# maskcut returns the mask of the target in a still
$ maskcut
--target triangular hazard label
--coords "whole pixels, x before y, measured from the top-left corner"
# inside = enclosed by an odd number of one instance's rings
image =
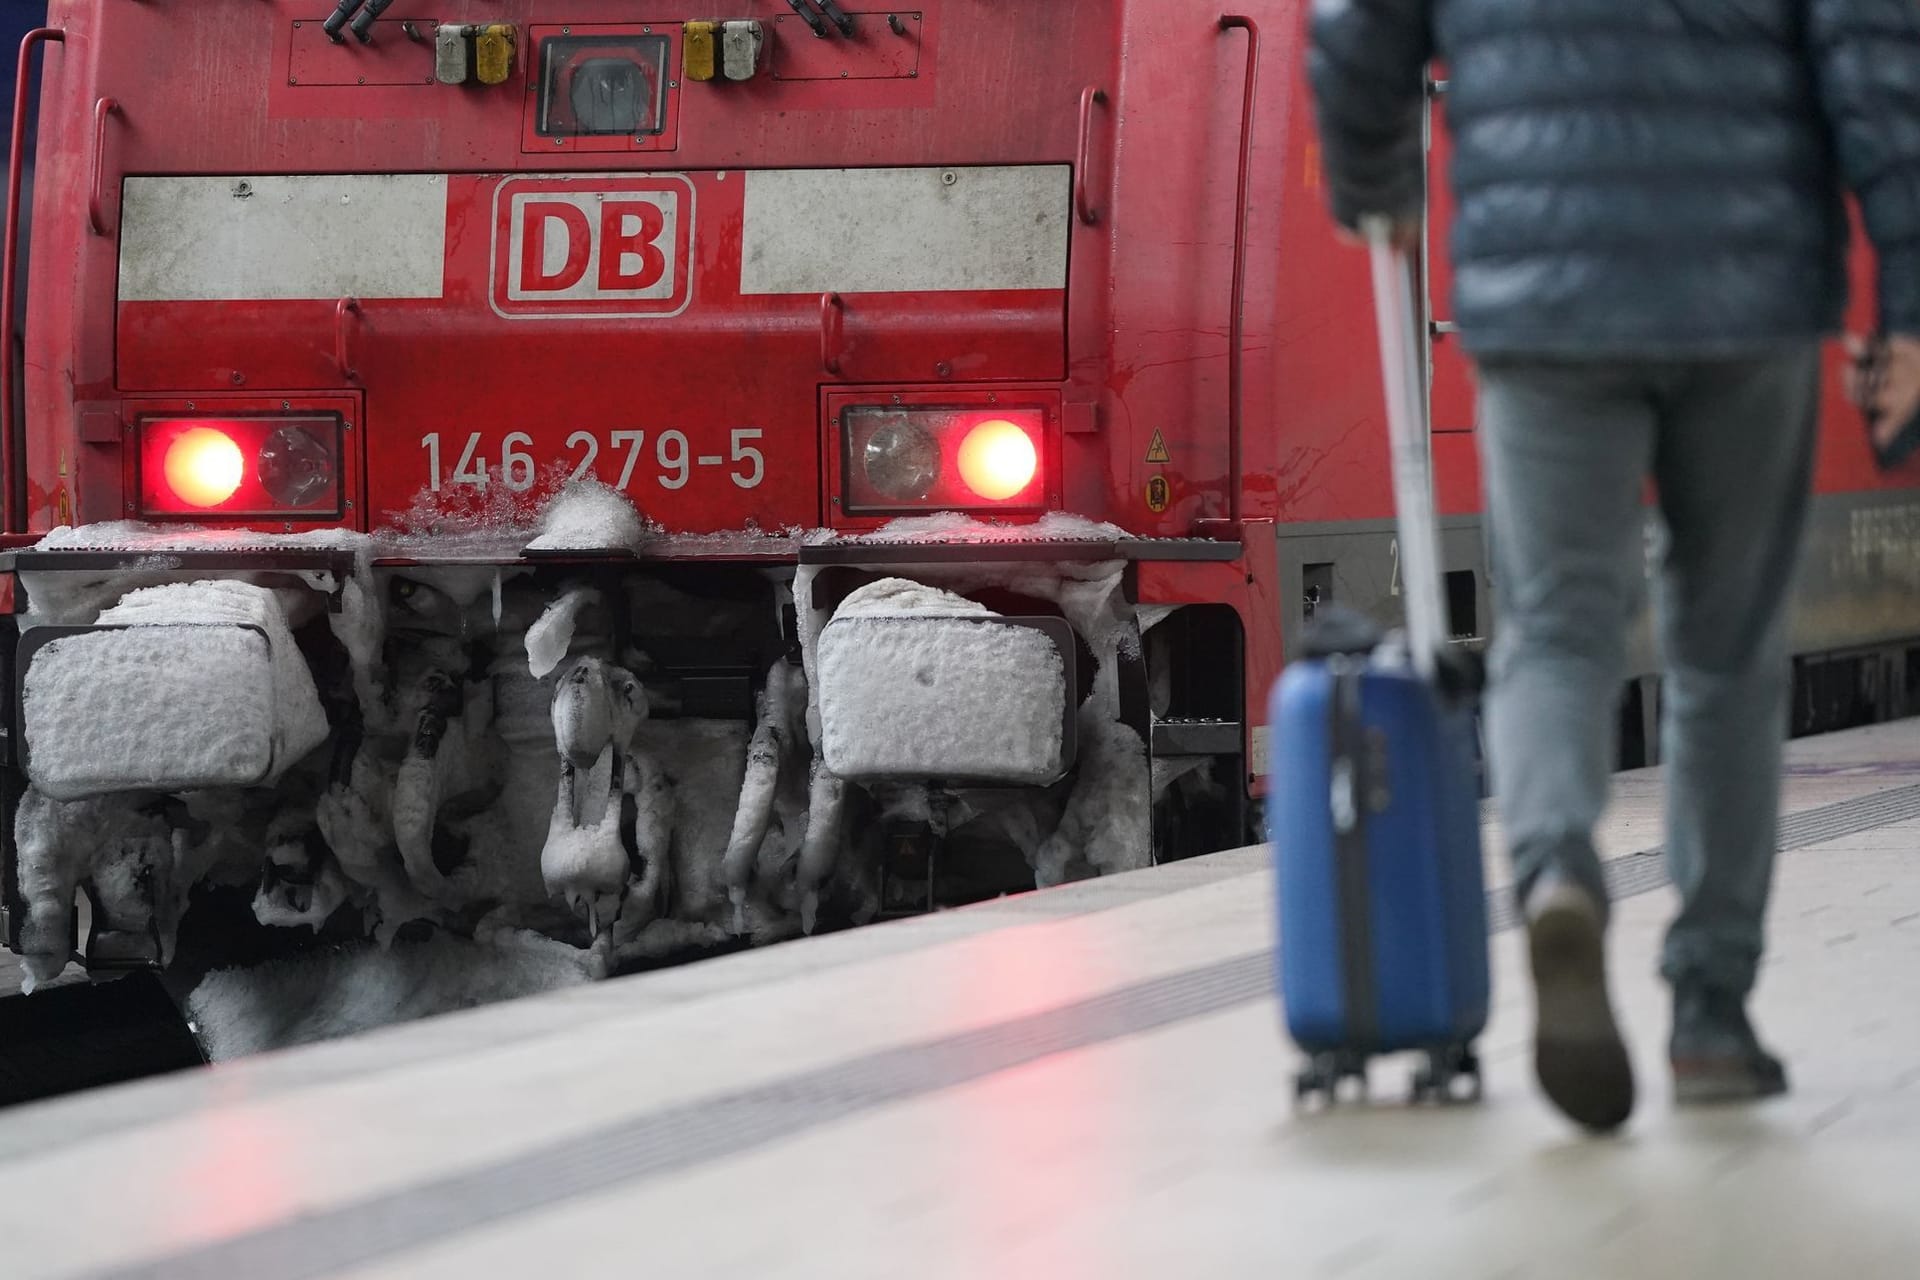
[[[1170,463],[1170,456],[1160,430],[1156,429],[1153,434],[1150,446],[1145,459],[1147,463]]]

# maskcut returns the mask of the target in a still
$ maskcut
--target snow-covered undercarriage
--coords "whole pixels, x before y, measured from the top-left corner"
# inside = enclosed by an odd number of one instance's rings
[[[589,978],[694,950],[752,944],[1144,865],[1153,860],[1155,790],[1208,784],[1203,772],[1149,764],[1145,726],[1121,690],[1143,670],[1141,626],[1116,563],[797,563],[766,557],[691,563],[581,553],[457,563],[380,559],[371,544],[346,537],[321,550],[272,551],[250,566],[239,553],[48,554],[22,561],[14,833],[6,869],[8,940],[41,982],[78,954],[92,967],[169,964],[200,888],[249,891],[254,920],[287,936],[367,936],[386,947],[405,928],[485,940],[538,935],[575,949]],[[76,935],[76,898],[88,909],[84,940]]]

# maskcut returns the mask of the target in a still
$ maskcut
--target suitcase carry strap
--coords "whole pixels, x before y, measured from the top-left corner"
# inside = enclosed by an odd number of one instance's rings
[[[1340,658],[1330,662],[1333,686],[1330,745],[1336,891],[1343,979],[1343,999],[1349,1035],[1354,1047],[1370,1047],[1378,1038],[1377,994],[1373,960],[1370,872],[1367,845],[1367,819],[1373,787],[1361,705],[1362,687],[1361,667],[1352,660]]]
[[[1425,415],[1424,361],[1418,331],[1410,262],[1406,254],[1391,247],[1391,222],[1370,217],[1363,228],[1369,245],[1391,447],[1392,470],[1409,647],[1416,670],[1430,683],[1436,679],[1439,657],[1447,642],[1437,527],[1435,521],[1430,434]]]

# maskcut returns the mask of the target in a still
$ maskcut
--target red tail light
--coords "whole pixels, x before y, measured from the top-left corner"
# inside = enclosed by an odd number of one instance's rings
[[[1015,423],[1002,418],[994,418],[977,424],[967,431],[959,446],[957,460],[962,480],[975,494],[990,501],[999,502],[1015,498],[1031,485],[1038,471],[1038,450],[1032,435]]]
[[[139,423],[138,507],[142,516],[291,517],[305,521],[338,518],[342,513],[341,474],[341,422],[332,416],[230,418],[148,418]]]
[[[162,471],[167,491],[191,508],[204,509],[216,507],[233,497],[244,478],[244,461],[240,448],[230,436],[214,427],[196,426],[179,433],[166,445]]]
[[[1044,510],[1046,495],[1041,463],[1046,413],[1039,409],[858,406],[845,409],[841,416],[843,509],[849,515],[881,515],[933,510],[985,510],[1013,513]]]

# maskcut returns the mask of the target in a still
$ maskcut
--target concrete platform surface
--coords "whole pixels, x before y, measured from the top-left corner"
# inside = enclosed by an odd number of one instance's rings
[[[464,1013],[343,1041],[0,1113],[0,1275],[29,1276],[824,1276],[1799,1277],[1920,1275],[1920,722],[1795,744],[1759,1024],[1792,1070],[1794,1092],[1760,1107],[1682,1113],[1670,1106],[1662,1059],[1668,1012],[1653,960],[1672,901],[1658,853],[1659,774],[1625,775],[1605,839],[1619,893],[1612,966],[1641,1079],[1641,1110],[1619,1139],[1581,1138],[1534,1096],[1527,1054],[1531,1015],[1512,912],[1496,909],[1496,1015],[1481,1044],[1489,1094],[1479,1105],[1408,1110],[1401,1064],[1376,1067],[1372,1104],[1296,1115],[1290,1080],[1296,1061],[1271,993],[1272,881],[1260,848]]]

